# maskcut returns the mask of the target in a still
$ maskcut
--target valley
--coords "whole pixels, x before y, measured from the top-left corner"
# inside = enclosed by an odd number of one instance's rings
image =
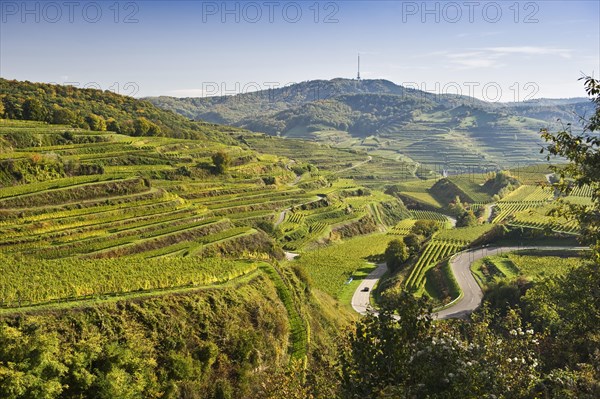
[[[464,153],[464,142],[450,130],[439,130],[423,117],[413,128],[402,123],[363,139],[347,136],[345,145],[326,140],[282,137],[229,126],[190,121],[146,103],[99,92],[77,93],[99,114],[77,115],[68,124],[54,116],[65,114],[65,92],[48,85],[1,81],[12,93],[6,104],[37,101],[37,120],[6,113],[0,123],[0,343],[15,350],[0,354],[13,363],[6,368],[39,380],[27,385],[26,392],[60,386],[61,398],[99,391],[119,397],[152,392],[208,392],[207,397],[231,391],[246,397],[262,397],[261,379],[282,378],[278,371],[298,367],[310,375],[328,375],[343,331],[395,297],[405,294],[427,301],[440,318],[464,317],[476,310],[483,295],[480,287],[467,287],[454,262],[493,244],[505,249],[541,247],[577,247],[579,221],[550,212],[561,203],[592,208],[597,187],[586,183],[563,195],[547,183],[557,175],[545,164],[519,166],[518,159],[532,159],[530,154],[516,150],[505,156],[513,129],[489,142],[488,156],[503,157],[511,167],[501,171],[495,161],[485,165]],[[529,278],[529,272],[484,272],[474,263],[474,274],[486,292],[503,278]],[[52,372],[38,359],[15,351],[23,346],[42,353],[56,365]],[[387,253],[394,244],[406,247],[406,255],[392,267]],[[112,109],[121,100],[144,112],[150,119]],[[540,256],[537,274],[553,275],[554,264]],[[141,126],[144,119],[159,130],[133,133],[122,126]],[[18,382],[11,378],[0,384],[6,397],[19,397],[6,392]],[[332,388],[333,378],[311,387],[324,392]],[[473,279],[469,267],[480,255],[461,265],[461,272]],[[522,147],[529,151],[541,140],[530,133],[532,140]],[[460,148],[447,145],[446,139],[462,143]],[[462,299],[476,297],[465,309]],[[52,376],[41,378],[37,366]],[[473,141],[473,148],[486,149],[480,142]],[[460,160],[461,169],[446,167]],[[556,275],[569,273],[562,265]],[[90,338],[100,345],[89,349]],[[435,143],[420,146],[419,139]],[[325,347],[333,353],[321,356]]]

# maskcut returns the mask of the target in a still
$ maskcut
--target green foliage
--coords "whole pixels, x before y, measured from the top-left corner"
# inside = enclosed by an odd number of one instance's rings
[[[411,233],[420,236],[427,238],[431,237],[433,234],[439,230],[439,224],[432,220],[417,220],[411,229]]]
[[[409,251],[407,247],[404,242],[398,239],[395,239],[389,242],[384,254],[384,258],[388,267],[393,274],[401,270],[402,266],[409,256]]]
[[[477,217],[475,215],[472,209],[469,209],[457,217],[457,220],[456,227],[469,227],[476,226],[478,223]]]
[[[218,174],[222,174],[226,172],[228,167],[231,162],[231,158],[229,154],[225,151],[218,151],[211,156],[215,169]]]
[[[0,396],[7,399],[54,398],[170,398],[180,397],[211,399],[219,395],[226,397],[250,397],[273,370],[285,366],[289,331],[284,305],[279,301],[274,287],[268,278],[259,276],[245,285],[183,295],[170,295],[138,301],[112,303],[79,309],[74,312],[51,312],[39,315],[28,314],[0,319]]]
[[[432,398],[467,398],[496,397],[527,398],[536,397],[536,385],[539,381],[539,361],[536,335],[533,330],[525,329],[518,313],[509,313],[495,328],[490,328],[490,317],[485,314],[468,324],[433,324],[430,316],[431,308],[422,300],[414,299],[410,294],[402,293],[383,302],[378,315],[368,315],[357,323],[356,330],[350,333],[341,356],[342,398],[386,397],[403,398],[423,397]]]
[[[408,380],[409,362],[415,344],[419,342],[430,329],[431,321],[428,310],[422,302],[413,299],[404,293],[396,299],[384,301],[381,305],[378,315],[368,315],[356,324],[356,331],[349,334],[345,350],[340,361],[341,365],[343,397],[354,398],[377,397],[390,385]],[[400,323],[393,317],[396,311],[400,312]]]
[[[570,161],[566,166],[552,169],[561,179],[553,186],[567,195],[574,187],[581,188],[588,185],[593,191],[592,199],[593,203],[592,207],[574,204],[568,205],[562,210],[563,214],[576,219],[581,226],[582,240],[595,246],[597,260],[600,261],[600,139],[596,133],[600,130],[600,82],[588,76],[585,80],[586,90],[596,108],[595,112],[586,122],[584,133],[579,135],[573,135],[569,124],[566,130],[553,134],[546,130],[542,130],[542,137],[551,144],[541,151],[546,151],[548,160],[552,156],[561,156]]]
[[[52,121],[53,124],[58,124],[76,127],[81,125],[80,116],[72,110],[56,105],[53,106]]]
[[[104,91],[92,89],[80,89],[70,86],[15,81],[0,78],[0,92],[4,94],[1,99],[3,104],[5,117],[12,119],[20,119],[42,121],[86,128],[91,124],[90,129],[100,131],[106,129],[129,135],[144,133],[153,136],[162,135],[179,138],[208,139],[231,143],[232,141],[225,132],[235,131],[235,128],[199,122],[193,122],[174,113],[157,108],[148,102]],[[103,129],[103,123],[96,120],[96,116],[113,123]],[[139,119],[148,121],[147,125],[140,126]],[[136,131],[135,121],[141,129]]]
[[[501,172],[495,173],[493,177],[489,179],[484,183],[484,187],[490,192],[495,193],[494,197],[496,200],[504,197],[511,192],[520,186],[520,182],[508,171],[499,171]]]
[[[85,117],[85,121],[88,125],[91,131],[106,131],[106,121],[101,117],[97,115],[93,114],[89,114],[89,115]]]
[[[406,246],[408,250],[409,254],[413,255],[419,253],[422,248],[422,246],[425,241],[425,237],[412,232],[403,237],[403,241]]]
[[[150,121],[144,117],[140,117],[135,119],[133,123],[134,135],[137,136],[156,136],[160,135],[161,131],[160,127],[154,123]]]
[[[44,121],[47,116],[47,111],[42,104],[37,98],[27,98],[23,103],[22,107],[23,111],[23,118],[27,120],[38,121]]]

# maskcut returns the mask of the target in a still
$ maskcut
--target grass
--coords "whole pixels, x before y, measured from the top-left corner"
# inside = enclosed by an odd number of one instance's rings
[[[345,303],[349,303],[350,294],[351,290],[346,290],[346,286],[350,279],[354,280],[355,274],[357,278],[364,277],[365,273],[372,268],[366,258],[370,256],[382,254],[390,241],[396,237],[380,233],[352,238],[324,247],[308,251],[302,252],[300,257],[293,262],[305,268],[311,277],[314,287],[327,293],[335,298],[340,299],[343,294]]]
[[[522,250],[506,254],[486,257],[478,260],[472,264],[471,269],[479,284],[483,287],[492,282],[505,279],[511,280],[519,276],[532,280],[563,275],[569,270],[580,265],[584,259],[576,251],[550,250]]]
[[[372,271],[376,269],[376,265],[372,263],[368,263],[363,267],[353,272],[352,277],[352,281],[346,283],[338,296],[339,302],[347,306],[351,305],[352,298],[355,292],[362,280],[368,276]]]
[[[278,297],[284,305],[288,314],[288,319],[290,326],[290,352],[293,358],[302,359],[307,355],[309,338],[307,328],[304,321],[299,312],[293,296],[281,273],[272,264],[262,263],[260,268],[269,278],[273,283],[276,289]]]

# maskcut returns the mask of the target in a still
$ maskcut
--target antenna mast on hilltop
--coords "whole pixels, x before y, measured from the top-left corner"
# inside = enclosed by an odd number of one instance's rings
[[[357,80],[361,80],[360,73],[360,53],[358,53],[358,65],[357,76]]]

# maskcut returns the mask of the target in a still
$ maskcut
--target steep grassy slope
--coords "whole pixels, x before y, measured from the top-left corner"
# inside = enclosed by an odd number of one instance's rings
[[[201,398],[226,397],[259,397],[257,389],[265,375],[285,365],[288,360],[289,325],[284,305],[278,297],[275,287],[267,277],[260,275],[247,282],[218,290],[156,297],[143,300],[102,304],[75,311],[57,311],[3,318],[0,322],[1,363],[0,394],[3,398],[29,397],[64,398],[88,397]]]

